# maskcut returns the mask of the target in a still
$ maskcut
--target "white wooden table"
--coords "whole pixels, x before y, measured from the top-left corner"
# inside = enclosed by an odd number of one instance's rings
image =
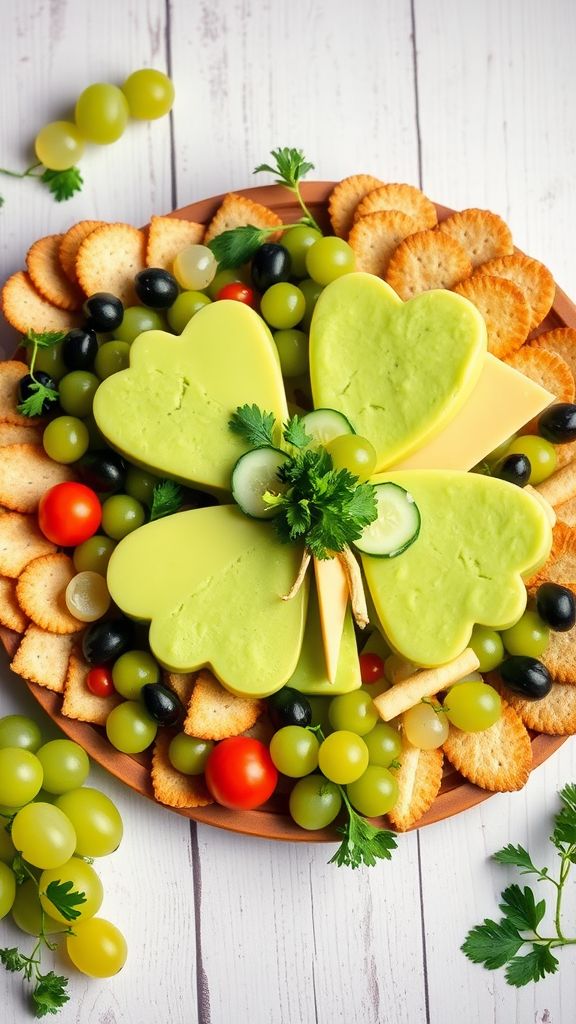
[[[0,179],[0,277],[19,269],[30,242],[86,216],[144,224],[150,217],[208,195],[252,184],[251,169],[277,145],[300,145],[326,180],[365,170],[388,180],[419,183],[432,198],[455,207],[486,206],[505,216],[520,247],[546,262],[568,293],[576,294],[575,62],[576,6],[569,0],[301,0],[2,0],[0,7],[0,165],[23,168],[32,162],[29,147],[38,127],[68,111],[80,90],[94,80],[121,82],[130,71],[144,65],[167,69],[175,81],[177,99],[172,119],[132,126],[115,146],[90,149],[82,162],[85,190],[68,204],[56,205],[35,182]],[[71,975],[71,1001],[58,1018],[64,1024],[334,1024],[488,1024],[566,1024],[574,1019],[576,980],[574,952],[563,953],[560,975],[518,992],[464,958],[458,949],[468,929],[486,915],[497,915],[496,897],[511,875],[487,858],[508,841],[521,842],[543,858],[557,788],[576,777],[576,743],[568,742],[516,795],[498,796],[459,817],[401,838],[393,862],[353,872],[326,864],[331,847],[276,845],[195,825],[136,796],[96,767],[92,779],[120,805],[126,828],[121,851],[100,865],[107,893],[102,912],[120,926],[129,940],[130,958],[121,976],[105,983]],[[0,714],[21,710],[50,725],[2,661]],[[0,973],[0,1016],[6,1024],[27,1020],[17,977]],[[15,944],[18,933],[3,921],[0,945]],[[576,920],[576,900],[571,892],[566,911]],[[14,341],[4,329],[5,352]]]

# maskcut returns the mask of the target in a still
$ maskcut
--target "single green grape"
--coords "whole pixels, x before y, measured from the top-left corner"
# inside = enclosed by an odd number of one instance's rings
[[[133,119],[153,120],[161,117],[168,113],[172,107],[174,100],[174,87],[170,78],[162,72],[154,69],[143,68],[132,73],[123,84],[122,90],[127,99],[130,115]]]
[[[71,822],[76,832],[76,854],[85,857],[100,857],[108,855],[118,848],[123,834],[123,825],[119,811],[107,795],[94,788],[83,786],[63,794],[56,799],[55,804]]]
[[[130,360],[130,345],[126,342],[116,340],[112,340],[102,344],[97,352],[94,363],[94,369],[101,381],[118,372],[129,367]]]
[[[196,775],[202,774],[211,751],[215,744],[211,741],[192,737],[184,733],[179,733],[171,739],[168,751],[168,755],[170,762],[175,769],[183,774]]]
[[[329,735],[321,744],[318,757],[320,770],[329,780],[339,784],[345,784],[355,781],[367,768],[369,761],[368,749],[363,739],[358,735],[348,730],[338,730]]]
[[[539,659],[549,645],[550,629],[535,610],[527,610],[515,625],[506,630],[501,632],[501,637],[507,652],[512,655],[518,655],[531,657]]]
[[[82,785],[88,776],[90,765],[86,752],[76,743],[67,739],[58,739],[47,742],[36,753],[43,769],[43,787],[49,794],[60,794]]]
[[[279,282],[268,288],[261,299],[261,315],[271,327],[283,330],[295,327],[302,319],[306,310],[306,302],[303,292],[296,286],[287,282]]]
[[[387,723],[380,722],[363,738],[369,753],[369,763],[384,767],[388,767],[401,756],[402,744],[400,734],[397,729]]]
[[[376,725],[379,717],[371,697],[364,691],[359,689],[335,697],[331,700],[328,713],[331,726],[335,730],[349,730],[357,735],[364,736],[370,732]]]
[[[183,291],[177,298],[167,312],[167,316],[168,324],[175,333],[181,334],[192,318],[206,305],[211,304],[211,299],[206,295],[199,291]]]
[[[363,774],[356,780],[346,786],[347,795],[354,808],[362,814],[372,818],[388,813],[396,804],[398,797],[398,783],[395,777],[387,768],[374,764],[368,766]]]
[[[118,973],[125,964],[127,956],[127,947],[125,938],[116,926],[102,918],[91,918],[74,925],[73,933],[66,936],[66,946],[67,952],[74,966],[85,975],[93,977],[110,977]]]
[[[118,140],[124,132],[128,120],[129,110],[128,102],[123,92],[117,87],[108,83],[96,83],[87,87],[80,95],[77,101],[75,111],[75,120],[78,130],[85,139],[93,143],[103,145],[112,143]]]
[[[94,396],[101,381],[95,374],[81,370],[75,370],[62,377],[58,387],[60,405],[65,412],[76,417],[86,417],[91,413]]]
[[[45,802],[29,803],[18,811],[12,825],[12,839],[16,848],[30,864],[43,869],[58,867],[68,861],[73,854],[76,846],[76,834],[72,823],[59,807]]]
[[[6,916],[11,910],[15,900],[16,892],[16,879],[13,871],[8,865],[0,860],[0,920]]]
[[[125,490],[127,494],[141,503],[149,506],[152,504],[154,487],[158,484],[159,478],[153,474],[130,465],[127,472],[125,483]]]
[[[82,157],[84,150],[84,139],[74,123],[61,120],[48,123],[39,131],[34,143],[35,152],[39,162],[49,169],[56,171],[64,171],[75,165]]]
[[[142,526],[145,520],[145,513],[143,505],[135,499],[125,494],[111,495],[102,505],[102,527],[105,533],[114,540],[121,540],[130,533]]]
[[[0,749],[0,804],[15,808],[20,807],[34,799],[42,786],[43,776],[42,766],[36,755],[29,750],[21,747],[13,747],[7,746]]]
[[[62,341],[47,348],[38,348],[35,360],[35,369],[48,373],[57,383],[68,372],[68,369],[62,357]],[[29,363],[33,349],[31,345],[27,351],[27,359]]]
[[[109,714],[106,721],[106,732],[109,740],[114,747],[124,753],[138,753],[148,748],[155,739],[157,731],[157,725],[138,701],[125,701],[112,710]]]
[[[553,473],[557,464],[557,452],[555,446],[543,438],[535,435],[524,435],[514,439],[508,448],[507,453],[524,454],[529,460],[531,467],[531,471],[528,483],[535,486],[541,483]]]
[[[457,684],[449,690],[443,703],[443,708],[451,724],[464,731],[469,732],[482,731],[489,728],[498,721],[501,715],[501,698],[494,688],[484,683],[470,682]]]
[[[19,929],[29,935],[38,936],[43,928],[46,935],[64,931],[66,927],[50,915],[44,913],[40,900],[36,883],[30,878],[17,887],[16,895],[12,910],[12,919]]]
[[[289,810],[294,821],[302,828],[309,830],[316,830],[324,828],[334,820],[340,811],[342,799],[338,786],[328,780],[319,774],[313,774],[299,780],[292,789],[289,799]]]
[[[116,544],[113,539],[103,535],[97,534],[80,544],[74,551],[73,556],[74,566],[77,572],[91,571],[105,576],[108,563]]]
[[[178,283],[183,289],[191,291],[201,291],[207,288],[215,278],[218,266],[214,255],[209,247],[199,244],[194,244],[186,247],[179,252],[173,263],[173,273]]]
[[[423,701],[405,712],[402,717],[402,724],[404,733],[409,742],[414,746],[424,750],[436,749],[443,745],[448,736],[449,730],[449,723],[445,714],[441,710],[437,710],[428,703]]]
[[[310,278],[299,281],[299,287],[305,299],[305,312],[300,326],[305,332],[309,332],[312,318],[315,307],[319,297],[323,290],[323,286]]]
[[[301,726],[289,725],[278,730],[273,736],[270,743],[270,756],[276,768],[285,775],[294,778],[299,778],[308,775],[318,767],[318,759],[319,743],[313,732]]]
[[[115,661],[112,670],[112,678],[116,691],[129,700],[139,699],[143,685],[157,683],[160,679],[160,669],[158,663],[147,650],[132,650],[124,653]]]
[[[241,283],[248,284],[250,280],[250,272],[245,268],[241,267],[218,270],[216,274],[206,290],[209,298],[214,301],[222,288],[231,283]]]
[[[484,626],[476,625],[473,629],[468,645],[475,653],[479,661],[479,671],[483,673],[494,670],[502,661],[504,657],[504,646],[500,634],[494,630]]]
[[[357,477],[361,483],[365,481],[374,473],[377,460],[377,454],[375,448],[369,440],[356,434],[344,434],[334,438],[326,444],[326,448],[332,459],[335,469],[345,469]]]
[[[305,332],[293,328],[289,329],[276,331],[273,335],[279,357],[282,375],[286,378],[293,378],[308,372],[308,338]]]
[[[9,747],[18,747],[35,753],[42,743],[42,734],[36,722],[30,718],[20,715],[9,715],[0,719],[0,748]]]
[[[52,460],[66,465],[77,461],[88,451],[89,439],[88,431],[82,420],[71,416],[59,416],[49,422],[44,431],[42,441],[45,452]]]
[[[330,283],[339,277],[355,270],[355,253],[345,240],[332,236],[326,236],[319,239],[308,251],[306,255],[306,269],[310,277],[315,281],[324,286]]]
[[[125,308],[121,325],[115,329],[115,338],[130,345],[140,334],[150,330],[165,330],[166,325],[164,319],[160,313],[150,308],[143,306],[132,306]]]
[[[309,250],[322,236],[319,231],[306,225],[298,225],[283,233],[281,243],[290,254],[292,275],[297,278],[305,278],[308,274],[306,266],[306,256]]]
[[[75,905],[78,915],[74,921],[74,929],[77,922],[93,917],[99,909],[102,903],[104,893],[101,880],[92,866],[78,857],[71,857],[67,862],[55,868],[44,870],[39,879],[39,898],[43,910],[58,922],[69,923],[47,895],[48,886],[53,882],[72,882],[72,890],[81,893],[85,896],[85,902]]]

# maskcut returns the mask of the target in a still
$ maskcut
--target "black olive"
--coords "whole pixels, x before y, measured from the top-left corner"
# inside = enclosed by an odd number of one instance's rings
[[[92,665],[100,665],[116,660],[119,656],[132,648],[134,633],[134,624],[125,618],[107,621],[101,621],[89,626],[84,635],[82,643],[82,648],[85,659]]]
[[[35,370],[34,375],[28,374],[21,378],[19,383],[18,392],[19,401],[23,402],[38,390],[37,384],[41,384],[45,387],[56,391],[56,398],[44,397],[40,411],[36,414],[42,416],[54,410],[58,404],[57,384],[53,378],[48,374],[39,370]]]
[[[552,582],[547,582],[540,586],[536,594],[536,604],[538,613],[542,619],[552,630],[562,632],[570,630],[576,622],[576,601],[574,595],[570,589]]]
[[[494,476],[520,487],[524,487],[528,482],[532,469],[530,461],[526,455],[522,454],[510,454],[502,459],[494,466],[493,473]]]
[[[310,703],[297,689],[286,686],[268,698],[270,718],[277,729],[288,725],[309,726],[312,720],[312,711]]]
[[[179,698],[171,689],[160,683],[149,683],[142,686],[141,693],[145,707],[151,717],[161,726],[173,726],[183,719],[184,713],[184,708]]]
[[[274,284],[287,281],[291,272],[291,258],[289,252],[281,245],[274,243],[265,243],[256,251],[251,264],[251,275],[254,286],[262,293]]]
[[[514,693],[528,700],[540,700],[550,692],[552,685],[552,679],[547,669],[541,662],[534,658],[526,656],[510,656],[503,661],[499,667],[501,677],[506,687]]]
[[[91,370],[98,350],[98,342],[95,331],[90,329],[74,328],[66,335],[62,343],[62,359],[69,370]]]
[[[109,450],[103,453],[93,452],[86,455],[75,464],[75,471],[82,482],[98,493],[111,494],[121,489],[124,483],[126,475],[126,465],[121,456]]]
[[[564,444],[576,440],[576,404],[566,403],[558,403],[548,408],[540,417],[538,421],[538,433],[552,444]]]
[[[161,268],[149,268],[139,272],[135,278],[135,290],[140,301],[149,308],[162,309],[169,308],[175,301],[179,293],[177,281],[169,271]]]
[[[105,333],[114,331],[121,325],[124,314],[124,307],[120,299],[110,293],[104,292],[98,292],[89,297],[83,305],[83,312],[87,320],[87,329]]]

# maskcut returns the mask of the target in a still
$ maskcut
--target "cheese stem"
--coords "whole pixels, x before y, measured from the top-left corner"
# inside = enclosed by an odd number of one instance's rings
[[[337,557],[343,567],[347,579],[353,616],[358,626],[363,629],[368,625],[369,621],[366,599],[360,567],[350,548],[346,545],[343,550],[337,553]]]

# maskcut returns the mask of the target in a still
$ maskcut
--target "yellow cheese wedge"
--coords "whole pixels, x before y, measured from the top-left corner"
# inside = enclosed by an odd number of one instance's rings
[[[442,432],[410,455],[395,464],[394,469],[469,470],[514,434],[526,423],[545,409],[555,399],[553,395],[521,373],[487,353],[481,376],[471,396]]]
[[[341,640],[349,597],[349,589],[345,573],[338,558],[324,559],[314,558],[314,566],[323,646],[328,678],[331,683],[335,682],[338,669]]]
[[[341,639],[338,666],[334,682],[328,679],[323,648],[319,642],[320,626],[320,617],[318,599],[315,586],[311,584],[310,589],[306,626],[300,654],[296,668],[287,685],[293,687],[306,694],[332,696],[349,692],[359,688],[361,684],[360,670],[354,626],[350,612],[346,612]]]

